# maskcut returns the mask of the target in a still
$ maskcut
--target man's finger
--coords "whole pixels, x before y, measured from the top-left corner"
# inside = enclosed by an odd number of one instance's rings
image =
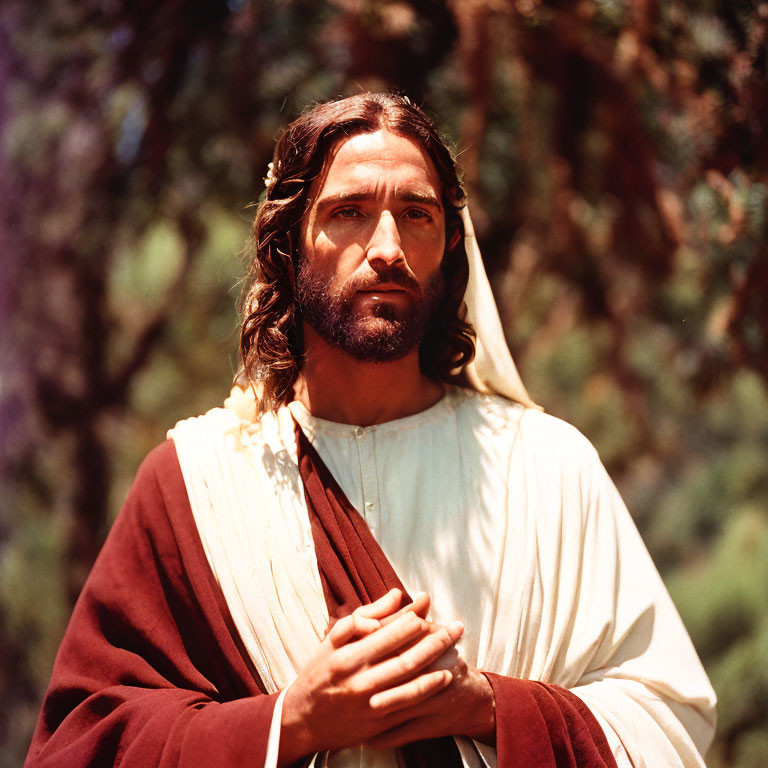
[[[452,681],[452,676],[449,670],[439,670],[421,675],[415,679],[394,688],[378,692],[372,695],[369,700],[369,705],[374,712],[383,716],[414,706],[427,700],[447,687]]]
[[[397,610],[400,605],[402,598],[402,591],[397,588],[393,588],[383,596],[374,602],[359,607],[355,609],[354,613],[365,617],[379,619],[388,616]]]
[[[335,648],[340,648],[355,638],[363,637],[379,629],[381,625],[378,620],[353,613],[337,621],[331,628],[327,636]]]
[[[360,673],[361,682],[367,689],[385,689],[413,677],[426,667],[435,663],[456,643],[463,633],[463,625],[459,622],[455,622],[447,627],[441,627],[438,631],[430,633],[406,650]],[[449,669],[448,665],[443,665],[441,669]]]
[[[383,596],[372,603],[361,606],[354,610],[353,613],[336,621],[327,634],[334,646],[338,648],[347,643],[356,636],[364,636],[379,628],[379,617],[389,617],[399,607],[402,597],[402,592],[397,588],[393,588]]]
[[[429,632],[430,624],[410,611],[396,621],[360,639],[346,645],[335,652],[333,662],[333,672],[338,675],[346,675],[367,664],[372,664],[399,651],[403,646],[412,644]]]
[[[414,595],[412,602],[403,607],[394,614],[381,618],[382,626],[390,623],[405,613],[410,611],[422,618],[426,619],[431,605],[431,599],[428,593],[421,592]]]
[[[442,656],[436,660],[431,666],[432,669],[453,669],[455,673],[456,665],[461,662],[461,658],[457,649],[453,646],[446,650]]]

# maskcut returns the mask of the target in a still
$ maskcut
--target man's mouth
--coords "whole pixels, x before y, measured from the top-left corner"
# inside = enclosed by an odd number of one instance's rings
[[[402,285],[391,282],[383,283],[370,287],[363,288],[358,290],[358,293],[368,294],[389,293],[409,293],[410,291]]]
[[[381,275],[376,279],[372,277],[350,281],[343,292],[344,303],[353,303],[356,298],[371,303],[389,303],[399,305],[407,300],[418,303],[421,294],[420,286],[416,279],[403,273],[393,271],[393,274]]]

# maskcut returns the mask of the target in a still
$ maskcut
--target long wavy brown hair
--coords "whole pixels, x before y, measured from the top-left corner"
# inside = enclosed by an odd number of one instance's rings
[[[241,302],[242,328],[240,338],[241,369],[235,380],[241,386],[258,384],[260,412],[276,408],[294,398],[293,388],[303,364],[302,316],[296,297],[295,276],[298,270],[301,221],[311,206],[311,183],[320,176],[336,144],[353,135],[385,129],[416,141],[432,160],[442,185],[442,201],[446,216],[446,241],[449,245],[441,264],[446,286],[444,300],[429,325],[418,348],[421,372],[434,379],[447,381],[474,357],[474,329],[464,321],[463,297],[468,280],[468,263],[464,243],[464,231],[459,212],[466,199],[452,155],[429,118],[405,96],[395,93],[364,93],[315,106],[288,126],[276,144],[265,199],[258,210],[244,251],[250,267]]]

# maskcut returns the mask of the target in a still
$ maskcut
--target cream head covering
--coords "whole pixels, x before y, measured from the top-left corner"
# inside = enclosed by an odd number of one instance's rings
[[[538,410],[543,410],[531,400],[523,384],[506,342],[500,318],[483,263],[467,205],[463,205],[460,212],[465,233],[465,247],[468,259],[469,273],[464,299],[467,309],[466,321],[470,323],[476,332],[475,357],[457,376],[457,383],[485,394],[496,394]],[[235,384],[224,406],[236,411],[244,419],[253,420],[257,417],[255,405],[258,394],[258,383],[244,390]]]
[[[467,309],[466,321],[472,325],[476,333],[476,347],[474,359],[464,369],[460,377],[466,385],[482,393],[497,394],[527,406],[541,410],[530,398],[523,384],[507,345],[500,318],[481,257],[468,207],[464,205],[460,212],[465,232],[465,247],[469,264],[469,276],[464,298]]]

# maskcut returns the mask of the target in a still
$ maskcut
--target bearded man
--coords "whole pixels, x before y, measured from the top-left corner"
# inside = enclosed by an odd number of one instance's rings
[[[511,361],[476,245],[453,159],[427,117],[405,97],[388,94],[363,94],[315,107],[288,127],[279,141],[250,239],[254,270],[244,305],[240,384],[224,407],[178,424],[146,461],[83,591],[61,647],[27,765],[233,766],[309,764],[334,766],[698,766],[713,732],[714,696],[688,636],[614,487],[585,437],[532,404]]]

